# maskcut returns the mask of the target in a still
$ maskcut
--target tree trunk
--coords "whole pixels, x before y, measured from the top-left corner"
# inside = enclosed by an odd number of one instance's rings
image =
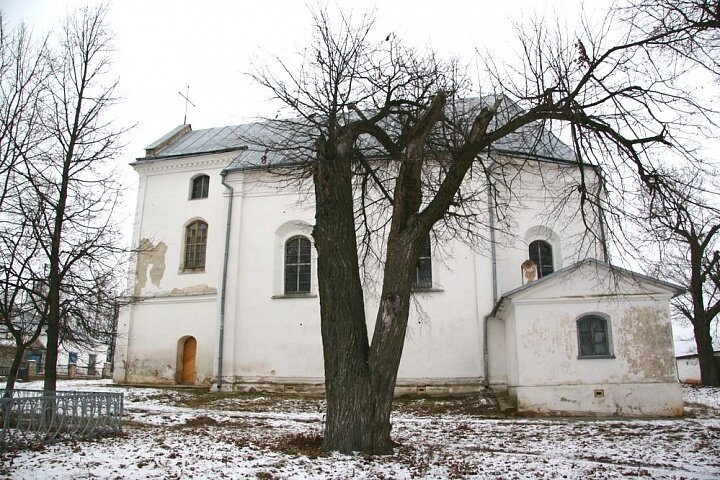
[[[53,321],[52,313],[48,320],[46,330],[47,339],[44,372],[44,384],[43,389],[48,392],[54,392],[56,389],[57,373],[57,367],[59,328],[59,319]]]
[[[6,383],[5,392],[5,397],[9,397],[11,392],[14,388],[19,370],[25,350],[25,346],[23,344],[19,345],[16,344],[16,348],[12,364],[9,371]]]
[[[403,350],[408,321],[413,272],[419,255],[420,245],[425,241],[425,235],[421,236],[422,240],[414,239],[407,234],[397,238],[391,237],[388,241],[382,291],[371,347],[369,364],[372,382],[373,402],[375,409],[372,428],[376,436],[377,453],[391,453],[393,444],[390,435],[391,429],[390,418],[399,365]],[[413,236],[420,238],[417,234]]]
[[[693,322],[695,340],[697,348],[699,365],[701,374],[701,384],[708,386],[720,386],[720,377],[714,355],[712,340],[712,336],[710,332],[710,325],[702,315],[699,319],[697,316]]]
[[[351,178],[351,142],[340,139],[335,149],[322,141],[318,141],[318,161],[314,176],[316,200],[316,216],[313,234],[318,255],[318,285],[319,289],[327,407],[323,448],[346,453],[357,451],[376,453],[371,423],[373,409],[368,366],[368,340],[365,319],[363,294],[358,265]]]

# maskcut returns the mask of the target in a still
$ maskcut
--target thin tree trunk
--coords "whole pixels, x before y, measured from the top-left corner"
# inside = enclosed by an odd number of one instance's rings
[[[44,381],[43,390],[50,392],[54,392],[56,389],[57,373],[57,363],[59,339],[59,319],[53,321],[52,312],[48,319],[46,330],[47,339],[44,372]]]
[[[60,303],[61,276],[60,271],[61,254],[60,252],[63,235],[63,228],[66,209],[68,187],[70,175],[69,171],[74,147],[75,135],[73,134],[69,152],[66,155],[63,165],[62,176],[58,199],[58,204],[54,210],[55,216],[51,244],[51,251],[49,257],[50,268],[48,282],[46,332],[47,336],[45,371],[44,378],[44,390],[51,392],[56,391],[57,369],[57,361],[61,318]]]
[[[25,350],[24,345],[18,346],[16,344],[16,348],[12,364],[9,371],[6,383],[5,392],[5,397],[9,397],[11,392],[14,388],[17,378],[19,370]]]

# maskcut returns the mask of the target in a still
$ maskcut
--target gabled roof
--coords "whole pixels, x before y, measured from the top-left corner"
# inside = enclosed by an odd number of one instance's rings
[[[246,148],[248,131],[260,124],[252,124],[220,127],[197,130],[193,131],[190,124],[185,124],[177,127],[146,147],[146,156],[136,159],[139,161],[151,159],[186,156],[240,150]]]
[[[674,296],[680,295],[686,291],[684,287],[616,266],[595,258],[588,258],[563,268],[541,278],[504,293],[500,297],[489,316],[494,316],[500,310],[504,303],[521,294],[537,288],[559,279],[564,276],[571,275],[578,270],[585,266],[591,266],[604,269],[612,274],[628,278],[638,283],[648,283],[672,291]]]
[[[290,165],[298,162],[300,158],[290,155],[268,154],[267,149],[257,145],[266,145],[273,142],[275,137],[286,144],[290,142],[312,146],[313,140],[312,135],[300,120],[290,120],[288,124],[295,127],[292,132],[281,131],[282,127],[274,127],[272,121],[266,121],[237,125],[195,130],[188,124],[178,126],[146,147],[146,155],[137,161],[198,155],[223,152],[245,150],[232,160],[227,167],[227,171],[261,168],[271,165]],[[517,131],[495,142],[489,152],[560,162],[576,162],[573,150],[546,128],[542,122],[534,122],[522,127]],[[492,103],[495,97],[483,97],[460,100],[453,107],[468,114],[479,111],[482,106]],[[509,100],[505,100],[493,123],[504,123],[522,113],[521,109]],[[388,120],[389,127],[393,128],[392,120]],[[377,144],[369,147],[377,149]]]

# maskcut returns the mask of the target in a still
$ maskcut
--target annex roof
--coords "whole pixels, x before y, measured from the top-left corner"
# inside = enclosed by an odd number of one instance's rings
[[[557,280],[563,276],[570,275],[583,267],[588,266],[603,269],[616,275],[628,278],[639,283],[648,283],[672,291],[674,296],[682,294],[687,289],[676,284],[658,279],[639,273],[612,265],[604,261],[594,258],[587,258],[556,271],[550,274],[504,293],[496,303],[489,316],[495,316],[501,309],[506,302],[519,295],[528,291]]]

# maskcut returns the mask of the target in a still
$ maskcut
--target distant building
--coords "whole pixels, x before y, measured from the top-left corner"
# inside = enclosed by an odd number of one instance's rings
[[[698,354],[693,354],[680,355],[676,357],[677,364],[678,378],[681,382],[686,383],[698,384],[701,383],[701,375],[699,363]],[[715,351],[714,354],[716,363],[718,364],[718,368],[720,368],[720,351]]]

